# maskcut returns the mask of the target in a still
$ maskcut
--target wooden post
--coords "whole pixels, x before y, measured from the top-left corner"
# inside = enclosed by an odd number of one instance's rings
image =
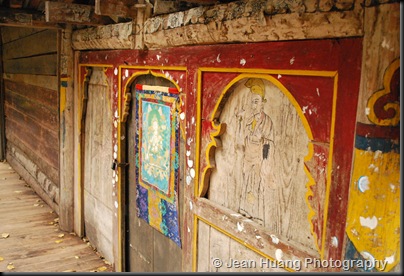
[[[5,95],[3,75],[3,58],[2,51],[3,53],[2,47],[2,43],[1,26],[0,29],[0,161],[4,160],[5,158],[5,127],[4,106],[4,99]]]
[[[59,222],[61,230],[68,231],[73,231],[74,194],[74,149],[73,106],[74,108],[73,101],[74,97],[73,92],[73,76],[74,72],[73,63],[73,51],[71,46],[72,28],[70,24],[66,28],[59,32],[61,36],[60,59],[60,116],[60,187]]]

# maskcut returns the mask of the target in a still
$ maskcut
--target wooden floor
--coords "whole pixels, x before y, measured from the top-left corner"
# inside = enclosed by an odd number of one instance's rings
[[[7,163],[0,162],[0,272],[113,272],[112,268],[86,241],[71,233],[60,231],[58,225],[58,216],[51,209],[15,172]]]

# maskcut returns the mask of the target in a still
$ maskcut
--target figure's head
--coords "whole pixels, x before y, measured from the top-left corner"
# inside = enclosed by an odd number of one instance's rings
[[[265,86],[263,80],[258,78],[250,78],[245,84],[246,87],[250,88],[251,93],[256,94],[260,96],[263,102],[265,102]]]

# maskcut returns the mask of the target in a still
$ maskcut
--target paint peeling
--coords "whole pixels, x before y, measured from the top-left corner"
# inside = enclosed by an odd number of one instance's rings
[[[193,160],[190,160],[189,158],[188,163],[188,167],[192,168],[193,166]]]
[[[279,238],[276,236],[272,234],[270,236],[272,240],[272,241],[274,244],[278,244],[279,242]]]
[[[358,181],[358,186],[359,190],[363,193],[371,188],[369,186],[370,184],[370,182],[368,177],[366,176],[361,176]]]
[[[290,64],[292,65],[294,63],[295,59],[295,57],[292,57],[290,60]]]
[[[395,259],[395,255],[391,255],[393,256],[385,257],[385,261],[390,264],[394,263]]]
[[[193,179],[195,176],[195,171],[192,167],[190,170],[190,175]]]
[[[237,222],[237,228],[238,232],[242,232],[244,230],[244,226],[243,223]]]
[[[217,56],[216,60],[218,60],[216,61],[220,63],[221,62],[220,57],[220,52]]]
[[[283,257],[283,251],[280,249],[276,249],[275,254],[276,260],[281,261]]]
[[[337,248],[338,246],[338,238],[335,236],[334,235],[331,239],[331,246]]]
[[[240,62],[240,63],[243,67],[246,63],[246,60],[245,59],[241,59]]]
[[[372,218],[368,217],[365,218],[361,216],[360,219],[360,223],[363,227],[367,227],[371,229],[375,229],[377,226],[378,222],[376,216],[370,217]]]

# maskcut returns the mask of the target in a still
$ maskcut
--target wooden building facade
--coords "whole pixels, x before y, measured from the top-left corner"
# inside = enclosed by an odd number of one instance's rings
[[[252,272],[369,271],[376,272],[401,271],[400,250],[400,5],[399,1],[329,0],[159,1],[96,1],[0,1],[1,67],[1,154],[13,167],[59,215],[61,229],[85,236],[118,271],[157,272],[188,271]]]

